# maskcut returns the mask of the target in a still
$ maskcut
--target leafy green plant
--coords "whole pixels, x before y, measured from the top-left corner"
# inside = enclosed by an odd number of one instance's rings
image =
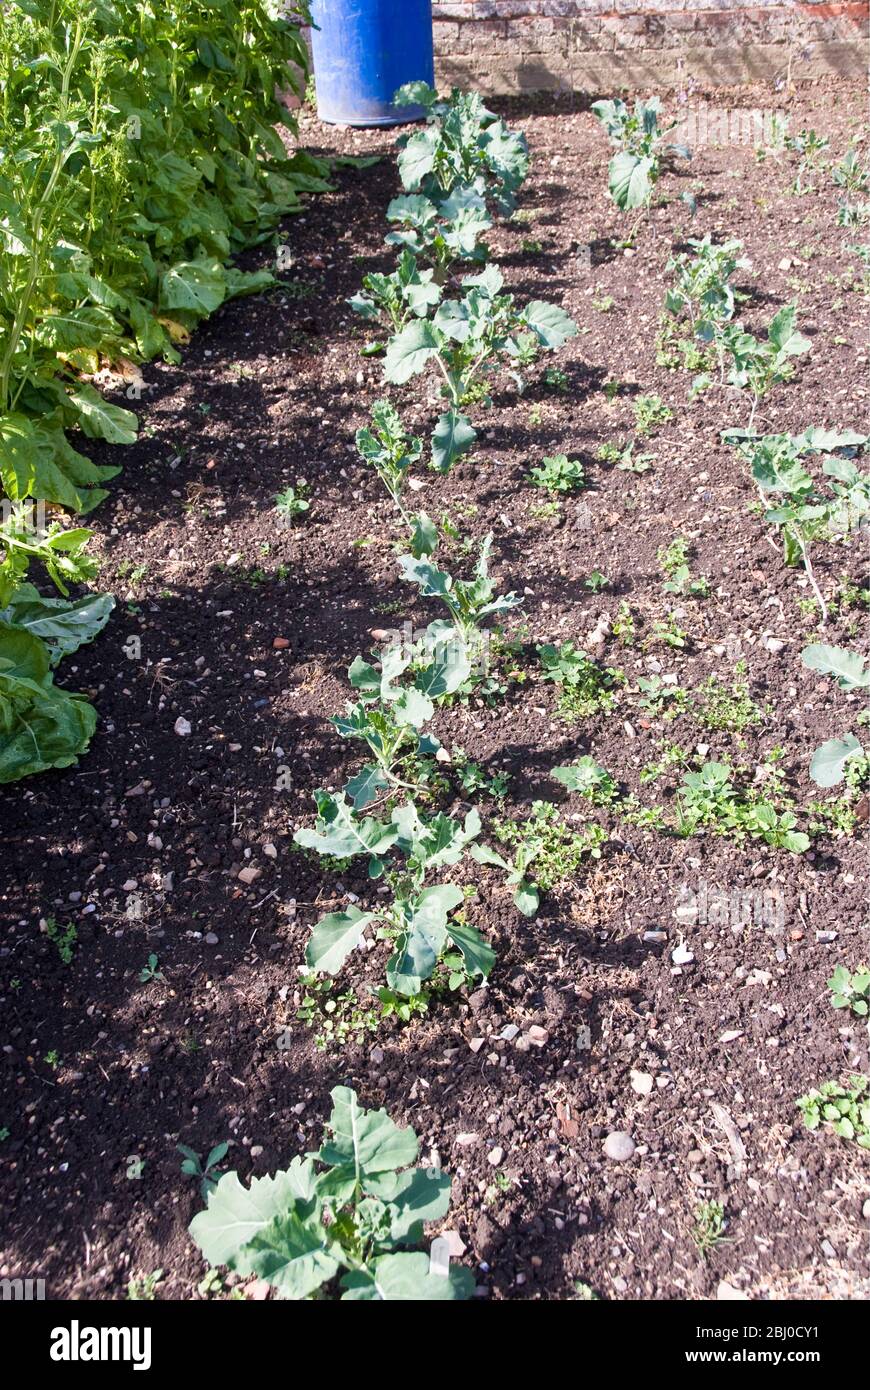
[[[761,712],[750,694],[748,683],[745,679],[746,662],[738,662],[735,667],[735,680],[729,685],[711,675],[696,691],[698,706],[698,720],[706,728],[741,734],[747,727],[760,721]]]
[[[309,486],[304,478],[298,478],[295,487],[289,486],[275,496],[275,508],[282,520],[292,525],[297,518],[305,516],[310,509],[310,502],[307,495]]]
[[[831,978],[826,982],[832,996],[831,1001],[833,1009],[848,1009],[859,1017],[866,1018],[870,1015],[870,970],[864,966],[853,972],[843,965],[837,965]]]
[[[737,301],[746,297],[736,292],[729,281],[738,270],[750,271],[752,263],[743,254],[743,243],[735,238],[715,244],[709,234],[702,239],[689,238],[687,243],[692,249],[691,253],[682,252],[668,260],[666,272],[674,276],[675,283],[666,293],[665,310],[675,318],[687,321],[688,330],[693,336],[705,325],[727,322],[732,319]]]
[[[358,656],[347,673],[359,697],[356,703],[347,705],[345,714],[331,721],[342,738],[363,740],[374,760],[361,768],[347,783],[343,791],[352,799],[355,811],[361,811],[385,791],[403,786],[419,792],[419,782],[403,780],[418,775],[420,759],[436,754],[441,745],[433,735],[420,733],[434,713],[434,699],[456,692],[471,674],[471,663],[464,645],[455,640],[452,629],[434,623],[414,649],[397,644],[384,649],[379,670]],[[405,684],[396,683],[413,667]]]
[[[461,186],[437,202],[420,194],[407,194],[392,200],[387,209],[387,221],[398,225],[399,230],[388,233],[386,244],[402,246],[414,255],[430,262],[433,269],[421,274],[435,277],[436,283],[443,283],[449,268],[455,260],[481,261],[487,259],[486,247],[482,240],[483,234],[493,226],[483,194],[473,187]]]
[[[565,719],[570,721],[591,716],[599,712],[608,713],[615,705],[615,687],[622,681],[622,673],[612,668],[603,668],[570,640],[557,647],[552,644],[542,644],[536,648],[545,680],[552,681],[559,687],[558,712]]]
[[[813,1088],[795,1102],[801,1112],[806,1128],[812,1131],[819,1129],[822,1124],[828,1124],[839,1137],[850,1141],[854,1140],[861,1148],[870,1149],[870,1078],[860,1074],[854,1074],[848,1078],[848,1085],[844,1086],[833,1080],[823,1083],[820,1088]]]
[[[657,394],[638,396],[633,403],[633,411],[638,433],[642,436],[647,436],[668,422],[673,418],[673,413]]]
[[[733,781],[733,770],[728,763],[705,762],[699,771],[685,773],[676,798],[678,834],[689,837],[702,829],[709,829],[714,833],[741,839],[748,837],[761,840],[774,847],[784,848],[793,853],[804,853],[810,848],[810,842],[806,833],[796,830],[797,818],[792,809],[782,809],[755,788],[739,789]]]
[[[159,967],[159,962],[157,954],[151,953],[148,957],[146,964],[140,971],[139,978],[140,983],[150,983],[161,982],[165,980],[165,976],[163,972]]]
[[[579,460],[569,460],[565,454],[560,454],[543,458],[541,465],[533,467],[530,471],[530,481],[535,485],[544,489],[552,494],[563,494],[578,490],[585,486],[585,469]]]
[[[781,503],[764,511],[765,520],[781,529],[786,564],[802,562],[820,609],[822,624],[828,620],[827,604],[817,581],[811,558],[811,546],[819,537],[832,538],[851,534],[870,513],[870,474],[862,473],[848,455],[866,444],[868,437],[852,431],[809,429],[799,436],[781,435],[756,436],[744,431],[727,431],[725,438],[737,444],[739,452],[750,463],[753,480],[766,507],[770,494],[781,494]],[[803,465],[804,456],[822,454],[822,473],[829,481],[830,495],[819,494],[812,476]]]
[[[184,1156],[180,1171],[185,1175],[199,1179],[201,1196],[204,1200],[208,1199],[217,1186],[223,1171],[220,1166],[229,1149],[229,1141],[223,1141],[210,1149],[204,1160],[190,1147],[180,1144],[175,1147]]]
[[[725,1239],[726,1225],[724,1207],[721,1202],[709,1200],[699,1203],[696,1209],[694,1223],[692,1230],[692,1238],[700,1253],[704,1258]]]
[[[802,662],[809,669],[833,677],[840,688],[848,692],[870,689],[870,668],[859,654],[843,648],[811,643],[801,651]],[[810,765],[810,776],[820,787],[829,788],[841,782],[852,767],[870,771],[868,753],[851,731],[844,738],[828,740],[814,752]]]
[[[410,469],[422,456],[422,439],[408,435],[396,410],[389,402],[382,400],[375,402],[372,411],[371,425],[356,432],[356,447],[362,459],[374,469],[387,492],[407,523],[411,524],[402,502],[402,494]]]
[[[591,108],[617,151],[610,161],[608,170],[609,190],[614,202],[621,210],[648,207],[656,184],[664,168],[675,158],[688,160],[692,156],[687,146],[680,144],[663,144],[664,137],[678,122],[662,127],[659,123],[661,103],[656,96],[647,101],[637,100],[632,112],[621,99],[603,100],[593,103]]]
[[[728,322],[724,324],[707,323],[699,328],[698,335],[702,340],[715,342],[721,358],[730,357],[732,364],[726,380],[737,389],[749,389],[753,402],[747,429],[751,430],[758,405],[775,384],[790,380],[794,374],[793,359],[810,351],[812,344],[796,327],[797,310],[795,304],[788,304],[779,310],[769,324],[766,339],[759,339],[745,330],[741,322]]]
[[[414,253],[407,246],[398,258],[396,270],[390,274],[370,273],[363,278],[363,286],[367,293],[358,293],[347,300],[353,310],[365,320],[384,322],[394,334],[400,332],[408,322],[420,317],[425,318],[434,304],[439,304],[441,293],[438,284],[433,282],[433,269],[419,269]]]
[[[384,878],[394,897],[381,897],[374,908],[362,910],[351,903],[345,911],[328,914],[314,926],[306,950],[306,964],[313,970],[335,976],[361,942],[368,926],[378,923],[378,935],[394,947],[385,969],[387,989],[406,997],[417,996],[451,947],[462,954],[466,977],[488,976],[496,958],[478,931],[455,914],[465,895],[461,887],[451,882],[425,887],[425,878],[433,871],[457,865],[481,828],[480,815],[472,808],[462,826],[440,812],[432,817],[422,817],[412,800],[395,809],[387,821],[359,817],[342,794],[320,791],[315,793],[318,815],[314,828],[297,829],[293,838],[298,845],[339,860],[366,856],[369,878]]]
[[[692,580],[688,562],[692,548],[691,543],[686,537],[676,537],[672,542],[659,548],[657,552],[658,562],[666,578],[664,586],[665,591],[683,596],[704,597],[709,593],[709,584],[705,578]]]
[[[471,661],[479,662],[487,637],[482,626],[484,619],[506,613],[523,603],[522,597],[512,593],[497,597],[494,582],[489,573],[489,560],[493,538],[491,533],[484,537],[471,580],[461,580],[438,568],[429,557],[402,556],[399,560],[401,578],[418,586],[422,597],[441,599],[450,616],[450,623],[430,624],[428,631],[435,637],[447,639],[450,633],[455,633],[461,647]]]
[[[271,1284],[283,1299],[301,1300],[327,1291],[338,1279],[342,1300],[385,1301],[462,1300],[471,1296],[475,1282],[469,1269],[432,1267],[429,1255],[405,1248],[421,1244],[424,1224],[442,1219],[450,1206],[450,1178],[436,1168],[414,1167],[420,1149],[414,1130],[398,1128],[383,1110],[364,1111],[353,1089],[337,1086],[331,1093],[333,1108],[320,1149],[292,1162],[273,1177],[254,1178],[246,1189],[235,1172],[225,1173],[204,1210],[191,1223],[190,1234],[211,1266],[227,1266],[242,1278],[253,1275]]]
[[[376,1032],[379,1025],[377,1010],[363,1008],[354,989],[339,990],[332,981],[307,972],[300,979],[303,994],[295,1016],[315,1031],[315,1046],[322,1051],[332,1046],[341,1048],[349,1042],[360,1043],[367,1032]]]
[[[533,364],[540,350],[555,351],[577,333],[576,324],[561,307],[534,300],[520,311],[512,294],[502,294],[503,278],[499,268],[490,263],[480,274],[462,278],[463,298],[442,300],[431,318],[413,320],[388,341],[383,375],[390,384],[403,385],[434,361],[443,379],[442,392],[450,406],[439,418],[432,437],[432,465],[440,471],[447,472],[456,458],[471,447],[477,435],[461,408],[493,369],[512,362],[518,368]]]
[[[867,193],[870,189],[870,169],[863,165],[856,149],[852,146],[841,161],[831,167],[831,176],[835,185],[844,189],[851,195],[857,195]]]
[[[74,957],[77,938],[77,929],[74,923],[70,922],[61,927],[52,916],[44,920],[44,930],[47,937],[56,948],[60,959],[63,964],[69,965]]]
[[[436,91],[423,82],[416,81],[405,85],[394,95],[396,105],[422,104],[426,109],[427,124],[424,129],[399,137],[398,167],[403,187],[408,192],[422,194],[439,205],[458,189],[469,189],[491,200],[501,213],[510,213],[515,206],[516,194],[528,171],[528,147],[523,135],[508,128],[504,121],[487,109],[478,93],[453,90],[448,100],[440,100]]]
[[[612,776],[589,755],[584,755],[573,764],[554,767],[551,775],[569,790],[578,793],[595,805],[608,805],[617,798],[617,785]]]
[[[541,894],[573,878],[585,863],[601,858],[602,846],[607,838],[607,831],[595,821],[578,828],[566,823],[553,803],[537,799],[532,805],[530,815],[523,820],[505,819],[494,822],[493,829],[500,842],[514,849],[514,860],[508,860],[486,845],[479,844],[470,851],[478,862],[501,868],[507,874],[507,885],[516,888],[514,903],[524,915],[531,917],[537,913]],[[529,871],[534,865],[534,877]]]

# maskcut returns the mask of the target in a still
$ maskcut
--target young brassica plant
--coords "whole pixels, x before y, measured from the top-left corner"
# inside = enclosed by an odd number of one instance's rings
[[[663,128],[658,124],[662,104],[656,96],[647,101],[636,100],[633,113],[621,99],[604,100],[593,103],[592,110],[604,128],[611,142],[618,150],[609,163],[609,191],[616,205],[622,210],[648,207],[656,184],[666,163],[675,158],[690,160],[691,152],[684,144],[663,144],[663,137],[677,124],[675,120]]]
[[[844,648],[819,644],[810,644],[801,651],[802,663],[809,669],[833,677],[839,688],[847,692],[870,691],[870,667],[859,654]],[[817,785],[827,789],[841,782],[852,769],[870,771],[870,751],[864,748],[854,734],[850,732],[842,738],[828,740],[814,751],[810,764],[810,775]]]
[[[852,431],[836,431],[813,428],[798,436],[780,435],[750,436],[748,431],[729,431],[722,437],[735,444],[750,464],[754,481],[766,510],[765,519],[781,529],[785,562],[790,565],[802,562],[819,606],[823,625],[827,622],[828,608],[816,577],[811,558],[811,547],[816,539],[850,535],[870,512],[870,475],[861,472],[850,457],[837,457],[834,451],[850,453],[866,443],[868,437]],[[830,480],[831,496],[819,493],[812,477],[801,460],[810,454],[823,454],[822,473]],[[770,494],[778,494],[782,499],[776,507],[769,507]]]
[[[420,194],[408,194],[393,199],[387,207],[387,219],[399,228],[386,236],[387,244],[401,246],[431,264],[436,282],[442,283],[451,264],[458,259],[481,261],[487,258],[486,248],[481,239],[483,235],[492,225],[484,197],[473,188],[459,187],[438,203]]]
[[[347,300],[353,310],[366,320],[384,322],[394,333],[399,332],[412,319],[425,317],[442,296],[439,286],[433,282],[433,269],[419,270],[414,253],[406,247],[399,257],[396,270],[392,274],[370,273],[363,278],[363,288],[369,293],[358,293]]]
[[[732,366],[727,378],[729,384],[739,389],[748,389],[754,399],[747,428],[751,430],[758,404],[774,385],[791,379],[795,371],[792,359],[810,351],[812,343],[796,329],[796,305],[790,304],[779,310],[768,327],[766,339],[762,340],[745,331],[741,322],[707,322],[697,330],[701,340],[714,343],[722,361],[726,353],[731,358]]]
[[[399,171],[403,186],[408,193],[421,193],[438,204],[458,188],[468,188],[492,200],[499,212],[510,212],[515,205],[516,194],[528,171],[528,148],[524,135],[509,129],[503,120],[487,109],[478,93],[453,90],[448,101],[439,99],[437,93],[424,82],[412,82],[399,89],[393,99],[397,105],[422,104],[426,109],[427,123],[425,128],[399,138]]]
[[[482,624],[484,619],[505,613],[522,604],[523,598],[513,593],[496,597],[495,585],[489,573],[489,559],[493,538],[491,533],[484,538],[471,580],[461,580],[438,568],[427,555],[418,559],[410,555],[400,557],[401,578],[417,585],[423,597],[440,599],[450,613],[450,621],[430,624],[429,631],[433,636],[455,634],[472,664],[480,659],[486,640]]]
[[[370,879],[384,878],[394,897],[381,896],[374,907],[363,911],[354,904],[321,918],[312,930],[304,958],[311,969],[335,976],[362,941],[367,927],[376,924],[378,937],[391,942],[393,949],[385,967],[389,994],[415,999],[453,947],[463,959],[464,979],[488,976],[496,958],[479,932],[455,912],[466,898],[463,888],[453,882],[424,886],[429,872],[457,865],[482,828],[478,812],[472,808],[461,825],[440,812],[431,817],[421,816],[412,800],[393,810],[390,820],[358,817],[343,794],[320,790],[315,793],[318,815],[314,828],[297,829],[293,839],[301,846],[341,860],[365,855]],[[450,975],[456,980],[454,961],[450,956]]]
[[[457,1301],[471,1297],[475,1280],[470,1270],[430,1260],[430,1254],[410,1248],[422,1244],[424,1224],[444,1218],[450,1203],[451,1179],[437,1168],[416,1166],[420,1146],[413,1128],[398,1128],[383,1110],[365,1111],[353,1089],[339,1086],[331,1092],[333,1107],[320,1150],[293,1159],[286,1170],[242,1184],[236,1171],[225,1173],[210,1193],[207,1206],[191,1221],[190,1234],[211,1267],[226,1266],[243,1279],[253,1275],[271,1285],[281,1299],[300,1301],[341,1288],[341,1301]]]
[[[443,378],[442,392],[451,408],[440,417],[432,438],[432,465],[445,473],[457,457],[472,446],[476,433],[461,408],[479,388],[487,373],[502,365],[527,366],[536,360],[539,350],[556,350],[577,333],[576,324],[560,306],[534,300],[520,311],[512,294],[502,294],[503,278],[497,266],[489,265],[481,274],[463,278],[463,298],[442,301],[432,318],[410,322],[388,342],[384,368],[386,382],[403,385],[434,360]]]
[[[374,468],[386,491],[406,522],[412,524],[402,502],[402,494],[409,470],[422,456],[422,441],[418,436],[408,436],[396,409],[388,402],[380,399],[372,408],[371,425],[357,430],[355,438],[357,450],[364,461]]]
[[[417,784],[403,779],[413,776],[419,759],[436,755],[441,745],[433,735],[420,732],[434,714],[434,699],[454,693],[468,679],[472,668],[465,649],[453,639],[453,634],[426,633],[413,651],[398,644],[384,650],[379,670],[358,656],[348,670],[349,680],[360,696],[356,704],[348,705],[345,715],[331,720],[341,737],[365,742],[373,758],[346,784],[344,791],[352,798],[356,812],[364,808],[385,791],[401,786],[419,791]],[[414,662],[411,682],[396,684]]]

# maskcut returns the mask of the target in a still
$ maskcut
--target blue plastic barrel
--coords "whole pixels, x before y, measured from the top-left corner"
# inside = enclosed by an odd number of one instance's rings
[[[354,126],[393,125],[418,119],[425,113],[421,106],[396,107],[391,104],[395,91],[406,82],[421,80],[434,85],[433,44],[431,0],[313,0],[311,11],[315,26],[311,32],[318,115],[323,121]]]

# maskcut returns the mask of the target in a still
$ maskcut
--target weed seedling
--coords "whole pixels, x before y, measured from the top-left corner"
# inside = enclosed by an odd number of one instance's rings
[[[223,1170],[220,1165],[229,1148],[229,1141],[223,1141],[212,1148],[203,1162],[200,1157],[194,1150],[182,1144],[176,1146],[179,1153],[184,1156],[180,1171],[185,1175],[199,1179],[201,1196],[206,1201],[216,1187]]]

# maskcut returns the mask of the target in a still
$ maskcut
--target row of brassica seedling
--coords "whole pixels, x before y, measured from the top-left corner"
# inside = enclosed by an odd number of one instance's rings
[[[491,852],[479,843],[482,819],[474,806],[461,821],[420,810],[422,760],[438,757],[441,745],[427,728],[437,701],[474,687],[488,640],[487,622],[522,603],[516,594],[499,595],[488,569],[493,536],[483,537],[472,575],[462,579],[437,566],[433,558],[440,542],[438,526],[423,512],[412,513],[404,503],[409,474],[423,462],[442,475],[473,448],[477,434],[468,411],[485,396],[492,374],[506,367],[522,390],[522,375],[544,351],[554,351],[577,331],[574,323],[561,307],[536,300],[522,306],[504,289],[501,271],[490,261],[485,235],[497,214],[511,211],[529,164],[526,141],[485,108],[478,94],[455,92],[443,101],[425,84],[415,83],[397,93],[396,102],[423,102],[428,115],[425,127],[399,140],[398,170],[405,192],[389,204],[387,245],[399,247],[395,271],[368,275],[350,305],[365,319],[390,333],[387,341],[368,345],[366,352],[382,351],[384,382],[400,387],[434,367],[443,404],[427,445],[407,430],[396,407],[385,399],[374,403],[370,424],[355,436],[360,457],[375,471],[407,532],[407,552],[398,556],[399,577],[415,585],[421,597],[439,601],[444,616],[434,619],[411,645],[386,647],[377,666],[358,656],[347,674],[358,699],[333,723],[342,737],[363,742],[369,758],[339,792],[317,791],[317,824],[296,831],[297,844],[341,860],[364,857],[370,878],[384,881],[380,904],[366,912],[353,904],[320,920],[311,933],[305,960],[312,969],[335,975],[371,928],[391,943],[380,1003],[405,1014],[434,989],[456,987],[489,974],[495,955],[465,911],[468,890],[453,882],[427,882],[458,866],[465,855],[492,863]]]

